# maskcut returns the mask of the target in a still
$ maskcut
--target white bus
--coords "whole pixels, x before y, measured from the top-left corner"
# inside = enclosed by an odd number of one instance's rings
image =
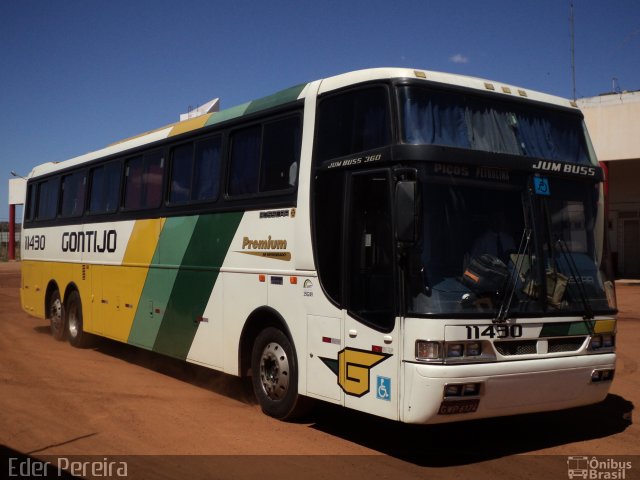
[[[422,70],[386,68],[358,71],[299,85],[254,102],[175,124],[64,162],[38,165],[29,175],[23,239],[22,307],[30,314],[50,320],[53,337],[82,347],[96,334],[238,376],[251,376],[256,396],[264,412],[281,420],[296,416],[312,398],[406,423],[434,423],[562,409],[604,400],[615,370],[615,291],[607,269],[602,174],[590,144],[580,111],[570,101],[501,83]]]

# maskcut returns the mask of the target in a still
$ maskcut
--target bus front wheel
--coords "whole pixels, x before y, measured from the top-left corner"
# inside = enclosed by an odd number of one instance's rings
[[[262,331],[257,337],[253,346],[251,363],[253,390],[264,413],[272,417],[284,420],[293,418],[298,415],[302,399],[298,394],[298,375],[297,362],[292,344],[288,337],[280,330],[272,326]]]
[[[51,333],[54,339],[61,341],[65,339],[66,335],[65,315],[64,308],[59,291],[56,288],[51,295],[48,308],[48,316],[50,324]]]
[[[90,341],[90,336],[83,330],[83,321],[81,300],[78,292],[74,290],[75,291],[70,292],[65,304],[65,312],[68,338],[71,345],[79,348],[83,348],[89,345]]]

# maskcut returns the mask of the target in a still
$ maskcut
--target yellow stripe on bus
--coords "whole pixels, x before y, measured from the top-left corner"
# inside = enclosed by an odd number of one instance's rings
[[[154,255],[160,234],[165,222],[164,218],[159,219],[137,220],[132,231],[123,259],[123,265],[149,266]]]
[[[211,115],[212,114],[205,114],[198,117],[180,122],[174,126],[169,134],[169,137],[173,136],[193,130],[199,128],[203,127]]]
[[[149,269],[165,219],[149,219],[136,221],[127,246],[123,260],[122,266],[101,266],[102,289],[109,292],[109,298],[104,299],[109,303],[103,304],[102,326],[104,335],[126,343],[130,333]]]

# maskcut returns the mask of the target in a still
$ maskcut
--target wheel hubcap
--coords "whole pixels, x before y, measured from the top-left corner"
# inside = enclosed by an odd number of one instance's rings
[[[78,334],[79,326],[76,308],[71,306],[68,313],[68,327],[70,335],[75,338]]]
[[[62,328],[62,303],[60,299],[56,299],[51,305],[50,310],[50,320],[54,328],[58,329]]]
[[[260,370],[261,383],[265,394],[272,400],[279,400],[283,398],[288,390],[289,382],[289,362],[285,351],[278,343],[270,343],[265,346],[261,357]]]

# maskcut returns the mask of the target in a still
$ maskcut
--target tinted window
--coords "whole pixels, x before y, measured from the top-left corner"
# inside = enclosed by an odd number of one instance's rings
[[[114,212],[119,205],[119,201],[121,166],[120,162],[116,162],[98,167],[92,170],[90,174],[91,183],[89,205],[89,212],[94,213],[101,213]]]
[[[221,137],[213,137],[175,147],[172,151],[172,168],[169,197],[170,203],[210,200],[217,198],[219,190]]]
[[[193,169],[193,143],[188,143],[172,149],[172,165],[170,186],[169,201],[172,203],[184,202],[190,200],[191,196],[191,184]]]
[[[348,286],[349,290],[348,309],[385,332],[391,330],[394,323],[394,283],[393,266],[394,252],[391,222],[382,220],[391,218],[391,200],[388,173],[384,172],[355,174],[351,177],[350,214],[348,221],[348,243],[345,249],[348,256],[349,274]]]
[[[294,116],[237,131],[232,135],[232,142],[229,187],[229,195],[242,195],[290,189],[296,185],[301,141],[301,126],[300,117]]]
[[[316,255],[318,272],[321,281],[328,295],[341,306],[342,300],[342,290],[343,224],[345,197],[345,188],[344,171],[329,171],[318,174],[314,196],[315,234]]]
[[[164,163],[164,159],[161,152],[153,152],[147,154],[129,159],[126,163],[125,173],[126,177],[125,192],[125,209],[133,209],[150,208],[159,206],[162,195],[162,179]]]
[[[81,215],[84,209],[85,189],[86,182],[84,172],[77,172],[72,174],[64,176],[62,179],[61,190],[61,199],[60,214],[64,217],[73,217]]]
[[[373,87],[367,89],[350,92],[330,97],[321,102],[319,108],[317,144],[317,151],[318,159],[322,161],[331,158],[339,157],[384,146],[390,142],[391,137],[387,95],[387,90],[383,87]]]
[[[235,132],[232,138],[232,143],[229,185],[229,195],[242,195],[256,193],[258,192],[258,184],[260,160],[261,126],[257,125],[246,129]]]
[[[221,137],[214,137],[196,143],[194,166],[194,175],[192,191],[192,200],[201,200],[214,199],[218,197],[219,190],[221,146]]]
[[[299,117],[291,117],[264,125],[261,169],[262,173],[260,191],[266,191],[282,190],[295,186],[297,177],[298,165],[300,150],[300,124]]]
[[[58,202],[59,178],[55,178],[43,182],[38,185],[38,195],[36,219],[40,220],[53,219],[56,215]]]
[[[25,219],[30,220],[33,218],[35,212],[36,202],[36,188],[34,184],[31,184],[28,186],[27,199],[25,215]]]
[[[402,87],[400,91],[400,103],[403,128],[403,141],[412,144],[436,144],[492,152],[526,156],[566,162],[593,164],[587,146],[582,120],[579,116],[523,104],[495,102],[492,98],[437,91],[416,87]]]
[[[142,155],[128,160],[126,163],[125,172],[126,179],[124,207],[130,209],[140,208],[142,205],[142,194],[143,160]]]

